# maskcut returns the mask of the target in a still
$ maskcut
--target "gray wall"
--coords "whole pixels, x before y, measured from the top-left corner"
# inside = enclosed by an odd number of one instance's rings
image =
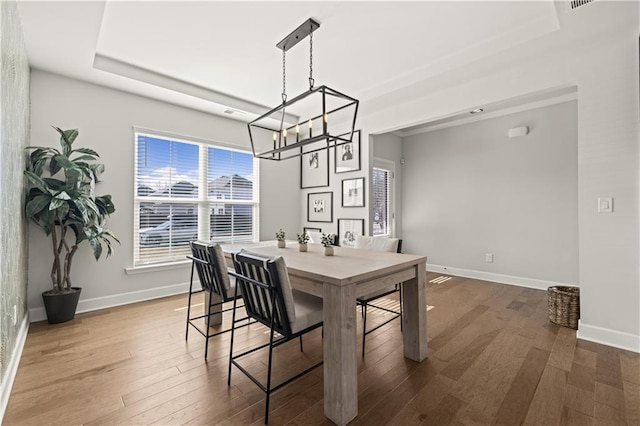
[[[567,284],[578,284],[578,180],[577,149],[577,103],[573,101],[407,137],[403,141],[405,183],[404,188],[404,238],[406,251],[426,254],[430,264]],[[511,127],[529,126],[530,132],[527,136],[509,139],[507,132]],[[485,253],[493,253],[494,263],[485,263]]]
[[[51,146],[58,144],[58,137],[50,125],[79,129],[78,145],[96,149],[107,168],[99,192],[112,194],[116,209],[109,222],[109,227],[121,241],[114,256],[96,263],[88,246],[81,248],[74,261],[72,274],[73,284],[83,288],[79,310],[86,310],[184,291],[188,288],[189,266],[159,271],[129,274],[124,270],[133,266],[134,126],[226,143],[250,150],[246,123],[227,119],[35,70],[32,74],[32,144]],[[260,198],[260,235],[262,239],[273,238],[273,232],[281,227],[299,229],[301,225],[299,212],[300,194],[298,176],[300,167],[296,161],[272,162],[262,161],[260,172],[261,185]],[[49,273],[51,257],[49,241],[41,230],[32,225],[30,235],[30,259],[28,304],[34,319],[42,319],[42,305],[40,293],[50,287]]]
[[[16,5],[14,1],[1,1],[0,6],[0,67],[1,71],[0,88],[0,181],[3,185],[0,194],[0,387],[5,392],[7,368],[14,355],[18,333],[26,313],[27,225],[22,213],[23,209],[24,187],[23,168],[25,164],[25,148],[29,141],[29,68]],[[0,403],[0,421],[4,407]],[[17,313],[14,319],[14,305]]]

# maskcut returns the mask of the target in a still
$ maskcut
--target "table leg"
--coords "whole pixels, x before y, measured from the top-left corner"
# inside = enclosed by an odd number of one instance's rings
[[[416,266],[416,277],[403,283],[402,297],[403,309],[403,325],[404,357],[420,362],[427,358],[428,353],[427,342],[427,320],[426,273],[426,263],[421,263]]]
[[[324,313],[324,412],[327,417],[339,426],[345,425],[357,415],[358,402],[357,398],[358,390],[357,386],[356,313],[355,285],[341,287],[325,284],[323,285]]]
[[[222,306],[220,303],[222,300],[218,294],[205,291],[204,306],[204,313],[205,317],[203,318],[205,327],[206,327],[207,321],[206,314],[207,316],[207,310],[211,302],[217,304],[210,307],[209,314],[211,317],[210,322],[210,326],[222,324]]]

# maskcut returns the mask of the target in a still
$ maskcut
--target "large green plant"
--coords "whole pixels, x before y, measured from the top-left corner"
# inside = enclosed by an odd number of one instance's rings
[[[54,127],[60,135],[61,150],[47,147],[29,147],[30,153],[27,169],[24,173],[30,183],[30,187],[26,198],[26,216],[37,224],[51,239],[54,258],[51,273],[54,294],[72,291],[72,285],[70,275],[73,258],[82,242],[89,241],[96,261],[102,256],[104,243],[107,249],[106,256],[112,255],[112,242],[119,242],[111,232],[104,228],[106,218],[116,210],[110,195],[96,196],[94,192],[95,184],[99,182],[98,176],[104,171],[104,165],[98,161],[99,156],[94,150],[87,148],[73,148],[73,144],[78,135],[78,129],[64,130]]]

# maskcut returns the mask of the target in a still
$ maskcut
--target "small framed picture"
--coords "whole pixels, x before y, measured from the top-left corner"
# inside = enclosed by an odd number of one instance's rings
[[[312,188],[329,186],[329,152],[324,142],[308,144],[302,148],[306,151],[300,156],[301,166],[301,188]]]
[[[364,235],[364,219],[338,219],[338,242],[340,246],[353,247],[355,242],[356,237]]]
[[[335,155],[335,174],[350,172],[353,171],[357,171],[361,169],[360,158],[360,130],[358,130],[353,132],[352,142],[341,145],[335,147],[334,151]]]
[[[303,230],[308,236],[309,238],[309,242],[313,244],[320,244],[321,242],[321,238],[322,232],[321,228],[309,227],[304,227]]]
[[[364,185],[365,177],[359,177],[361,178],[347,179],[342,180],[342,207],[364,207]]]
[[[333,192],[321,192],[317,193],[308,193],[307,220],[309,222],[332,222],[333,220],[332,210],[333,196]]]

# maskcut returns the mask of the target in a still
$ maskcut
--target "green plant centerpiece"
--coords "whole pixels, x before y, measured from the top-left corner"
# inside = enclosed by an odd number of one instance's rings
[[[299,251],[304,252],[306,252],[308,249],[309,236],[306,231],[302,231],[304,232],[301,234],[297,234],[297,240],[299,244]]]
[[[285,248],[286,246],[286,242],[285,237],[286,239],[286,235],[285,230],[284,232],[282,228],[277,232],[275,233],[276,241],[277,239],[277,244],[279,248]]]
[[[95,195],[95,186],[99,181],[99,175],[104,172],[104,165],[98,161],[99,155],[94,150],[87,148],[74,148],[73,144],[78,135],[78,129],[64,130],[57,127],[52,127],[59,133],[61,150],[48,147],[27,147],[30,152],[27,168],[24,173],[30,184],[25,203],[25,216],[39,226],[51,240],[53,259],[51,271],[52,289],[42,293],[49,323],[73,320],[81,288],[72,286],[71,275],[73,259],[79,247],[84,241],[88,241],[96,260],[100,259],[106,246],[106,258],[113,253],[113,242],[119,242],[112,232],[105,228],[106,218],[116,210],[110,195]],[[72,313],[49,312],[49,304],[54,308],[59,308],[62,301],[70,298],[73,306]]]
[[[327,256],[333,256],[334,252],[333,241],[334,243],[335,238],[334,234],[328,234],[322,233],[321,236],[321,242],[324,247],[324,255]]]

